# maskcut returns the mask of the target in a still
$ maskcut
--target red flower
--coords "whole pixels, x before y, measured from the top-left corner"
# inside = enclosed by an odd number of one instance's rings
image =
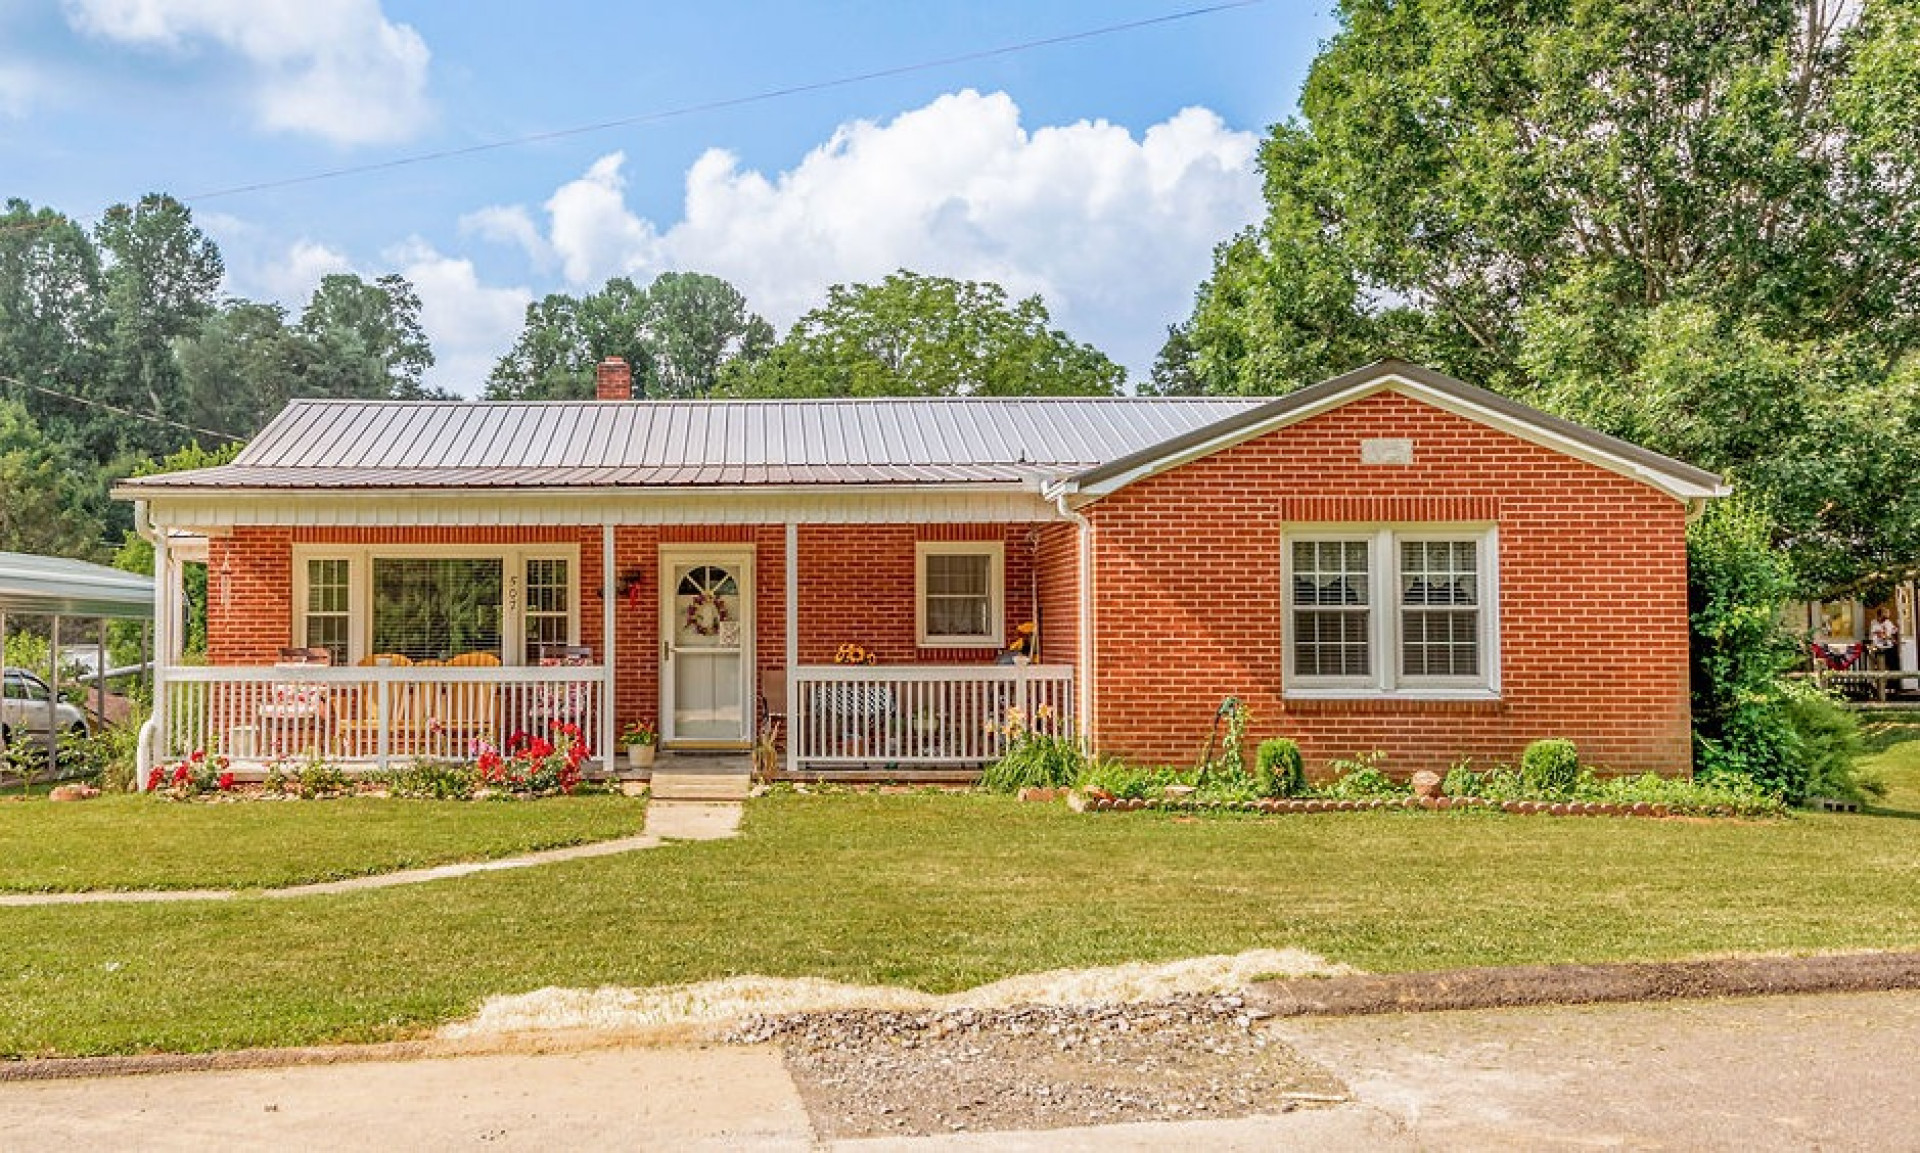
[[[224,791],[233,789],[234,783],[234,774],[229,771],[220,774],[218,778],[218,788]]]
[[[163,779],[162,769],[155,767],[150,770],[146,784],[146,791],[157,791],[161,786]]]
[[[176,766],[172,775],[172,781],[176,784],[185,784],[190,778],[191,773],[188,763],[184,762]]]

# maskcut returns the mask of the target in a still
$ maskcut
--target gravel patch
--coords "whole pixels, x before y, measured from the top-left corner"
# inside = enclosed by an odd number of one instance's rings
[[[1238,990],[1263,980],[1292,977],[1330,977],[1354,973],[1352,969],[1298,949],[1259,949],[1233,954],[1019,975],[951,994],[938,995],[900,987],[855,985],[812,978],[780,978],[746,975],[675,986],[582,989],[550,988],[488,998],[473,1017],[445,1026],[438,1035],[449,1040],[579,1030],[616,1031],[667,1027],[722,1032],[753,1016],[850,1009],[941,1010],[1153,1001],[1178,995]]]
[[[1265,1034],[1259,1023],[1270,1014],[1237,995],[1185,995],[1149,1002],[930,1011],[852,1010],[754,1017],[725,1038],[738,1045],[777,1042],[818,1134],[825,1139],[1039,1129],[1136,1121],[1212,1119],[1276,1113],[1348,1100],[1345,1088],[1329,1073]]]

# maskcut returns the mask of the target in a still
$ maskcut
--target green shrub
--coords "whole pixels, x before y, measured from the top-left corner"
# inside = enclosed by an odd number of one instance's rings
[[[1003,757],[985,767],[979,785],[990,792],[1014,794],[1023,788],[1049,788],[1070,787],[1078,781],[1087,767],[1087,757],[1072,738],[1051,734],[1027,732],[1010,741]]]
[[[1618,804],[1646,803],[1666,805],[1677,811],[1706,814],[1724,813],[1742,816],[1775,817],[1784,815],[1787,808],[1779,797],[1760,788],[1753,781],[1737,778],[1708,781],[1661,777],[1654,774],[1598,780],[1584,773],[1575,795],[1578,800]]]
[[[1444,795],[1452,797],[1481,797],[1484,784],[1484,776],[1471,768],[1471,758],[1456,763],[1450,767],[1442,782],[1441,790]]]
[[[354,781],[339,767],[316,756],[309,759],[293,775],[298,795],[304,799],[316,799],[350,795],[355,791]]]
[[[1106,760],[1087,766],[1078,779],[1077,787],[1082,790],[1099,790],[1124,799],[1149,799],[1160,796],[1168,786],[1190,783],[1185,775],[1169,767],[1150,768],[1133,766],[1116,760]]]
[[[1859,802],[1886,794],[1885,782],[1856,774],[1856,759],[1864,748],[1858,719],[1827,692],[1806,681],[1788,681],[1782,686],[1787,715],[1795,732],[1795,756],[1804,775],[1801,797],[1818,796]]]
[[[1292,797],[1304,794],[1307,790],[1304,762],[1297,743],[1287,738],[1272,738],[1261,743],[1257,751],[1255,790],[1263,797]]]
[[[405,768],[387,773],[385,780],[390,796],[439,800],[470,800],[479,785],[479,772],[473,764],[427,760],[423,758],[414,761]]]
[[[1533,742],[1527,746],[1523,753],[1520,772],[1523,783],[1530,789],[1543,796],[1566,796],[1572,792],[1578,782],[1580,770],[1578,751],[1573,742],[1563,739],[1546,739]]]
[[[1410,786],[1394,780],[1379,767],[1385,756],[1383,752],[1375,750],[1348,760],[1335,759],[1328,764],[1335,775],[1333,779],[1317,791],[1326,796],[1342,799],[1361,799],[1408,794]]]

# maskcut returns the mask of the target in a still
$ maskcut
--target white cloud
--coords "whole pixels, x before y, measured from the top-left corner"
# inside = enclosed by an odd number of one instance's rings
[[[1122,127],[1099,121],[1027,130],[1011,97],[967,91],[946,95],[884,123],[845,124],[791,170],[768,176],[717,149],[702,156],[686,175],[683,219],[664,230],[626,208],[621,152],[601,157],[584,176],[560,187],[546,203],[547,239],[573,289],[594,288],[610,274],[647,276],[673,267],[711,272],[737,284],[757,309],[783,325],[822,300],[828,284],[879,279],[897,268],[1001,283],[1016,295],[1042,293],[1062,327],[1102,348],[1142,377],[1171,322],[1184,318],[1217,242],[1258,217],[1261,205],[1255,134],[1230,130],[1211,110],[1188,108],[1136,137]],[[487,209],[492,235],[534,249],[502,222],[513,217],[532,224],[523,208]]]
[[[101,39],[138,48],[187,53],[209,43],[241,57],[253,69],[255,112],[261,124],[271,130],[310,133],[343,145],[388,142],[408,138],[429,117],[426,88],[430,51],[415,29],[386,19],[379,0],[64,0],[68,21],[76,30]]]
[[[421,321],[437,360],[426,376],[426,384],[469,396],[478,394],[495,361],[517,337],[533,294],[525,287],[490,287],[481,283],[472,261],[443,254],[416,237],[384,254],[414,286],[421,298]]]
[[[0,118],[16,119],[26,117],[43,91],[42,78],[33,68],[21,63],[0,60]]]
[[[516,205],[487,207],[462,216],[458,223],[462,235],[476,235],[484,239],[519,247],[539,269],[545,270],[555,263],[555,252],[526,208]]]

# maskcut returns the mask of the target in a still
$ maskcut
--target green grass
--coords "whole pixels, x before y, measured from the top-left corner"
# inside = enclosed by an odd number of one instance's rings
[[[64,892],[99,890],[274,887],[387,872],[403,868],[500,857],[537,849],[606,839],[639,831],[644,810],[639,802],[608,796],[551,798],[534,803],[447,803],[378,799],[232,804],[172,803],[150,797],[112,796],[78,804],[55,804],[43,799],[0,803],[0,892]]]
[[[1694,823],[1391,812],[1196,820],[1155,813],[1089,816],[984,795],[777,797],[749,803],[744,837],[419,886],[296,901],[0,909],[0,1054],[71,1054],[275,1045],[402,1037],[471,1012],[485,996],[550,986],[653,985],[750,972],[953,990],[1020,972],[1293,945],[1371,970],[1920,946],[1920,740],[1882,744],[1878,767],[1898,780],[1883,815],[1812,815],[1780,821]],[[502,810],[534,816],[540,805]]]

